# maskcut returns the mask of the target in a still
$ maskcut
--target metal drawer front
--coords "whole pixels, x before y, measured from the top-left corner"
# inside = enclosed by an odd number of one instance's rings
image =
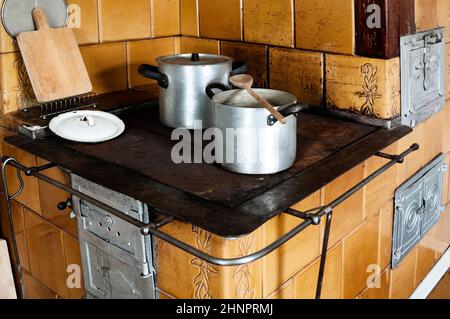
[[[396,268],[403,259],[420,241],[435,224],[439,220],[440,214],[443,210],[441,203],[442,199],[443,175],[447,168],[444,162],[444,155],[440,155],[398,189],[395,194],[395,208],[392,259],[392,267]]]
[[[445,103],[445,53],[444,32],[443,28],[433,30],[406,36],[401,38],[401,72],[402,124],[409,126],[414,127],[435,113],[441,110]]]
[[[132,256],[105,242],[88,233],[83,233],[79,235],[82,254],[85,280],[85,287],[88,295],[92,295],[97,298],[108,299],[155,299],[153,271],[148,272],[149,265],[141,262]]]

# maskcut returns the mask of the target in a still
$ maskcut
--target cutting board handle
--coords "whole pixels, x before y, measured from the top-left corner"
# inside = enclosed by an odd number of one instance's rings
[[[34,21],[38,30],[46,29],[50,28],[46,15],[43,9],[38,7],[37,7],[33,9],[32,14]]]

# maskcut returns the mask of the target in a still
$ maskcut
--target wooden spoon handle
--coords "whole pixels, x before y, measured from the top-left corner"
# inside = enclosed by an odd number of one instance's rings
[[[287,119],[266,100],[256,93],[252,88],[248,87],[247,89],[246,87],[247,92],[253,97],[269,111],[280,123],[285,124],[287,123]]]
[[[51,28],[50,27],[47,18],[43,9],[38,7],[33,9],[32,14],[34,21],[38,30]]]

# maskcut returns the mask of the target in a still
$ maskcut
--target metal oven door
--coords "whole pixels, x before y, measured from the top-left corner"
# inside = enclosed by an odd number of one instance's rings
[[[413,127],[422,122],[435,113],[440,111],[445,103],[445,52],[444,29],[441,28],[429,31],[406,36],[401,38],[401,70],[402,124]]]
[[[424,185],[422,181],[419,181],[403,189],[399,190],[397,197],[396,195],[394,226],[392,266],[395,268],[400,262],[412,249],[421,239],[421,219],[420,217],[424,210],[425,205],[424,204],[423,198]]]
[[[448,168],[444,161],[445,156],[442,154],[430,163],[415,175],[397,190],[395,194],[395,208],[392,259],[392,267],[396,268],[403,259],[420,241],[436,223],[439,220],[440,214],[443,210],[442,202],[443,178],[443,174]]]
[[[88,296],[103,299],[155,299],[155,289],[154,276],[153,272],[148,272],[148,265],[133,257],[133,256],[87,232],[82,232],[80,235],[80,242],[84,271],[85,288]]]

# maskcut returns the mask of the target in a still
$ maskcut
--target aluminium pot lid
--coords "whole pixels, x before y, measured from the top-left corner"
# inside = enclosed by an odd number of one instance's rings
[[[220,105],[235,108],[266,109],[262,104],[261,104],[252,96],[245,90],[240,89],[231,90],[222,92],[217,94],[213,97],[213,102]],[[283,109],[287,107],[297,103],[297,98],[293,94],[286,92],[277,90],[269,89],[253,89],[256,93],[265,99],[277,109]]]
[[[125,129],[125,125],[121,119],[114,115],[109,113],[98,111],[75,111],[62,114],[52,119],[49,125],[50,130],[56,135],[64,139],[76,142],[89,143],[99,143],[114,139],[122,134]]]
[[[162,64],[167,64],[184,66],[209,65],[214,65],[228,63],[232,63],[233,59],[229,57],[221,55],[210,54],[198,53],[191,53],[187,54],[181,54],[165,56],[157,58],[157,63],[161,65]]]
[[[66,2],[63,0],[4,0],[1,11],[2,22],[5,30],[11,37],[15,37],[23,32],[35,31],[36,29],[32,14],[32,10],[37,7],[43,8],[50,26],[53,28],[60,28],[65,26],[68,18],[68,8]]]

